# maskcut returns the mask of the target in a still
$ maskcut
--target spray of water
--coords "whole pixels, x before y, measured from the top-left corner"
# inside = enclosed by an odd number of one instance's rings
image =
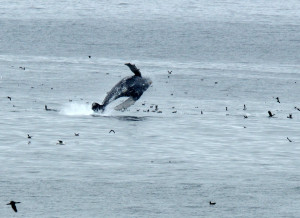
[[[74,102],[70,102],[70,103],[65,104],[62,109],[60,113],[65,115],[74,116],[91,115],[95,112],[91,109],[91,105],[89,104],[78,103]]]
[[[60,111],[61,114],[71,116],[87,116],[91,115],[102,116],[111,116],[111,114],[113,111],[113,109],[112,108],[108,108],[105,112],[101,112],[97,113],[92,110],[90,104],[78,103],[74,102],[70,102],[70,103],[65,104],[61,110]]]

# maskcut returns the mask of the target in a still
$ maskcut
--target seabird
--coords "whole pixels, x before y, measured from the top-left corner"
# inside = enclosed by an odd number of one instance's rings
[[[116,132],[114,130],[110,130],[109,133],[113,132],[114,133]]]
[[[15,204],[20,203],[22,202],[18,202],[10,201],[11,202],[6,205],[11,205],[12,209],[16,212],[17,212],[17,209]]]
[[[11,101],[11,97],[9,96],[6,97]]]
[[[62,140],[58,140],[58,142],[56,144],[64,145],[64,142]]]
[[[276,97],[278,103],[280,103],[279,97]]]
[[[74,133],[75,136],[79,136],[79,133]]]
[[[33,137],[28,134],[27,135],[28,137],[26,138],[31,139]]]
[[[268,111],[269,117],[272,117],[276,115],[271,113],[273,112],[269,111]]]
[[[57,112],[57,110],[55,109],[51,109],[46,106],[48,105],[45,105],[45,110],[48,111],[53,111]]]
[[[247,110],[245,103],[244,106],[243,110]]]
[[[215,205],[217,203],[215,202],[210,201],[210,203],[209,201],[210,205]]]

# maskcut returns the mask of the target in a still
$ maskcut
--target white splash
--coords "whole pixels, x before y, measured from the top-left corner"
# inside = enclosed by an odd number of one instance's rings
[[[91,115],[95,112],[91,109],[91,105],[90,104],[86,104],[80,103],[73,102],[65,104],[63,108],[62,108],[60,113],[66,115],[73,116],[90,115]]]

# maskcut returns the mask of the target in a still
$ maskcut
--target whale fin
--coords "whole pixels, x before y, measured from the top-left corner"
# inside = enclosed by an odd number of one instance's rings
[[[139,69],[133,64],[129,63],[125,63],[125,65],[129,67],[131,71],[136,75],[134,76],[138,76],[141,77],[141,73]]]
[[[115,107],[114,109],[118,111],[127,109],[129,107],[135,103],[136,101],[133,97],[129,97],[129,98],[120,104]]]

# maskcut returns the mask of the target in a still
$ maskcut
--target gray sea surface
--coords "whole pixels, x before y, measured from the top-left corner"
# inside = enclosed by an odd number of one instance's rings
[[[13,1],[3,0],[0,8],[0,217],[244,217],[300,217],[300,53],[300,4],[297,0],[278,1],[197,0],[133,1],[118,0],[106,1],[87,0],[75,1],[60,0]],[[137,102],[126,111],[116,111],[112,108],[125,99],[120,99],[110,105],[104,113],[96,113],[91,110],[91,103],[97,102],[101,103],[109,90],[124,77],[133,75],[124,63],[135,63],[145,77],[150,77],[153,83]],[[12,200],[20,202],[17,214],[6,204]],[[64,145],[57,144],[57,140],[64,140]],[[45,105],[55,111],[45,111]],[[267,111],[276,115],[270,119]],[[210,200],[217,205],[209,205]]]

